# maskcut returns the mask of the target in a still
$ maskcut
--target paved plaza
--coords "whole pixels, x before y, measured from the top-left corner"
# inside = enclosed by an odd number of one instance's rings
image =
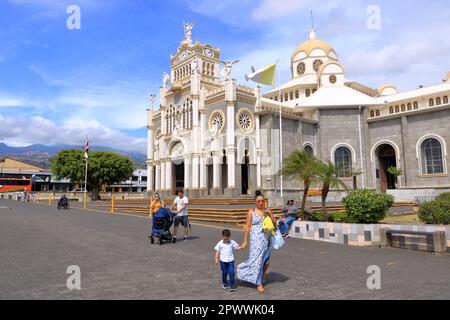
[[[220,268],[214,264],[213,249],[220,237],[221,227],[194,224],[190,241],[162,245],[150,245],[147,235],[150,230],[149,220],[140,217],[74,209],[67,211],[59,211],[54,207],[0,200],[0,299],[244,299],[450,299],[450,256],[434,256],[429,253],[396,249],[360,248],[294,239],[289,239],[281,251],[273,251],[265,294],[261,295],[251,286],[241,284],[236,292],[231,293],[220,288]],[[70,290],[66,288],[67,268],[72,264],[81,268],[81,290]],[[381,290],[369,290],[365,284],[369,276],[365,271],[371,264],[381,267]],[[233,238],[240,243],[243,237],[243,231],[232,230]],[[248,254],[247,250],[236,254],[237,263],[242,262]]]

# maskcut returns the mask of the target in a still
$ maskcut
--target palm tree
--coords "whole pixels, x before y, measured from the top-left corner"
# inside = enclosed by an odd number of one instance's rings
[[[284,176],[290,177],[294,177],[303,182],[304,186],[303,196],[301,208],[302,215],[304,216],[305,210],[306,200],[309,189],[311,185],[311,180],[317,173],[317,159],[306,152],[307,151],[301,150],[303,151],[295,151],[284,160],[284,166],[281,171]]]
[[[328,221],[328,214],[326,206],[326,199],[330,190],[334,188],[337,189],[341,187],[347,191],[348,189],[347,185],[338,177],[338,169],[329,159],[327,162],[317,161],[317,173],[320,180],[322,184],[322,192],[321,196],[322,204],[322,210],[326,220]]]

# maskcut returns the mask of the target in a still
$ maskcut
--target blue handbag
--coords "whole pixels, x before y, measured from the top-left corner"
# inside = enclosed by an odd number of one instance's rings
[[[285,242],[279,229],[278,229],[274,232],[276,233],[272,236],[271,237],[271,248],[275,250],[279,250],[284,244]]]

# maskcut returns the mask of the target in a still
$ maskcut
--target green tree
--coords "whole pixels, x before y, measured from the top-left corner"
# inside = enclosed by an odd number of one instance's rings
[[[347,185],[338,177],[338,169],[329,159],[327,162],[317,161],[317,174],[323,186],[322,187],[321,199],[322,201],[322,211],[324,215],[325,220],[329,221],[329,218],[326,206],[326,199],[330,190],[334,188],[337,189],[342,188],[347,191],[348,189]]]
[[[74,149],[72,150],[63,150],[59,152],[56,156],[51,159],[51,171],[54,176],[58,179],[70,179],[74,183],[80,183],[84,182],[85,176],[85,165],[83,157],[83,150]]]
[[[302,151],[295,151],[284,160],[284,165],[281,171],[282,174],[288,177],[293,177],[297,179],[304,184],[303,198],[302,200],[301,211],[304,218],[307,195],[311,185],[311,180],[317,173],[317,159],[309,154],[304,150]]]
[[[87,180],[94,193],[94,198],[97,199],[101,186],[105,184],[109,185],[123,181],[131,177],[134,169],[133,163],[131,159],[125,156],[116,153],[99,151],[89,153],[88,172]],[[51,169],[53,174],[59,179],[65,178],[78,183],[82,183],[85,178],[85,163],[83,159],[83,150],[63,150],[54,157],[51,162]]]

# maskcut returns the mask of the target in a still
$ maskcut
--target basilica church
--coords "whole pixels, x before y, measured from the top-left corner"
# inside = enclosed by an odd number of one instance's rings
[[[279,172],[283,158],[294,151],[303,149],[322,160],[330,160],[338,167],[340,177],[351,186],[355,175],[358,186],[392,194],[399,200],[412,200],[416,197],[429,196],[450,190],[447,147],[450,142],[450,72],[435,85],[402,92],[393,84],[384,84],[375,89],[347,79],[344,68],[335,49],[327,42],[319,39],[314,28],[309,31],[308,39],[293,50],[291,58],[291,80],[262,95],[261,87],[238,84],[232,77],[233,62],[222,62],[219,48],[192,40],[192,24],[186,24],[184,38],[175,54],[170,57],[170,74],[165,73],[159,95],[159,108],[153,108],[154,96],[147,116],[148,138],[148,174],[147,191],[151,193],[157,191],[166,196],[171,196],[179,189],[184,189],[189,197],[235,197],[254,194],[254,190],[261,190],[277,204],[287,198],[298,198],[303,185],[295,180],[281,178]],[[400,169],[401,175],[393,176],[388,171],[389,166]]]

